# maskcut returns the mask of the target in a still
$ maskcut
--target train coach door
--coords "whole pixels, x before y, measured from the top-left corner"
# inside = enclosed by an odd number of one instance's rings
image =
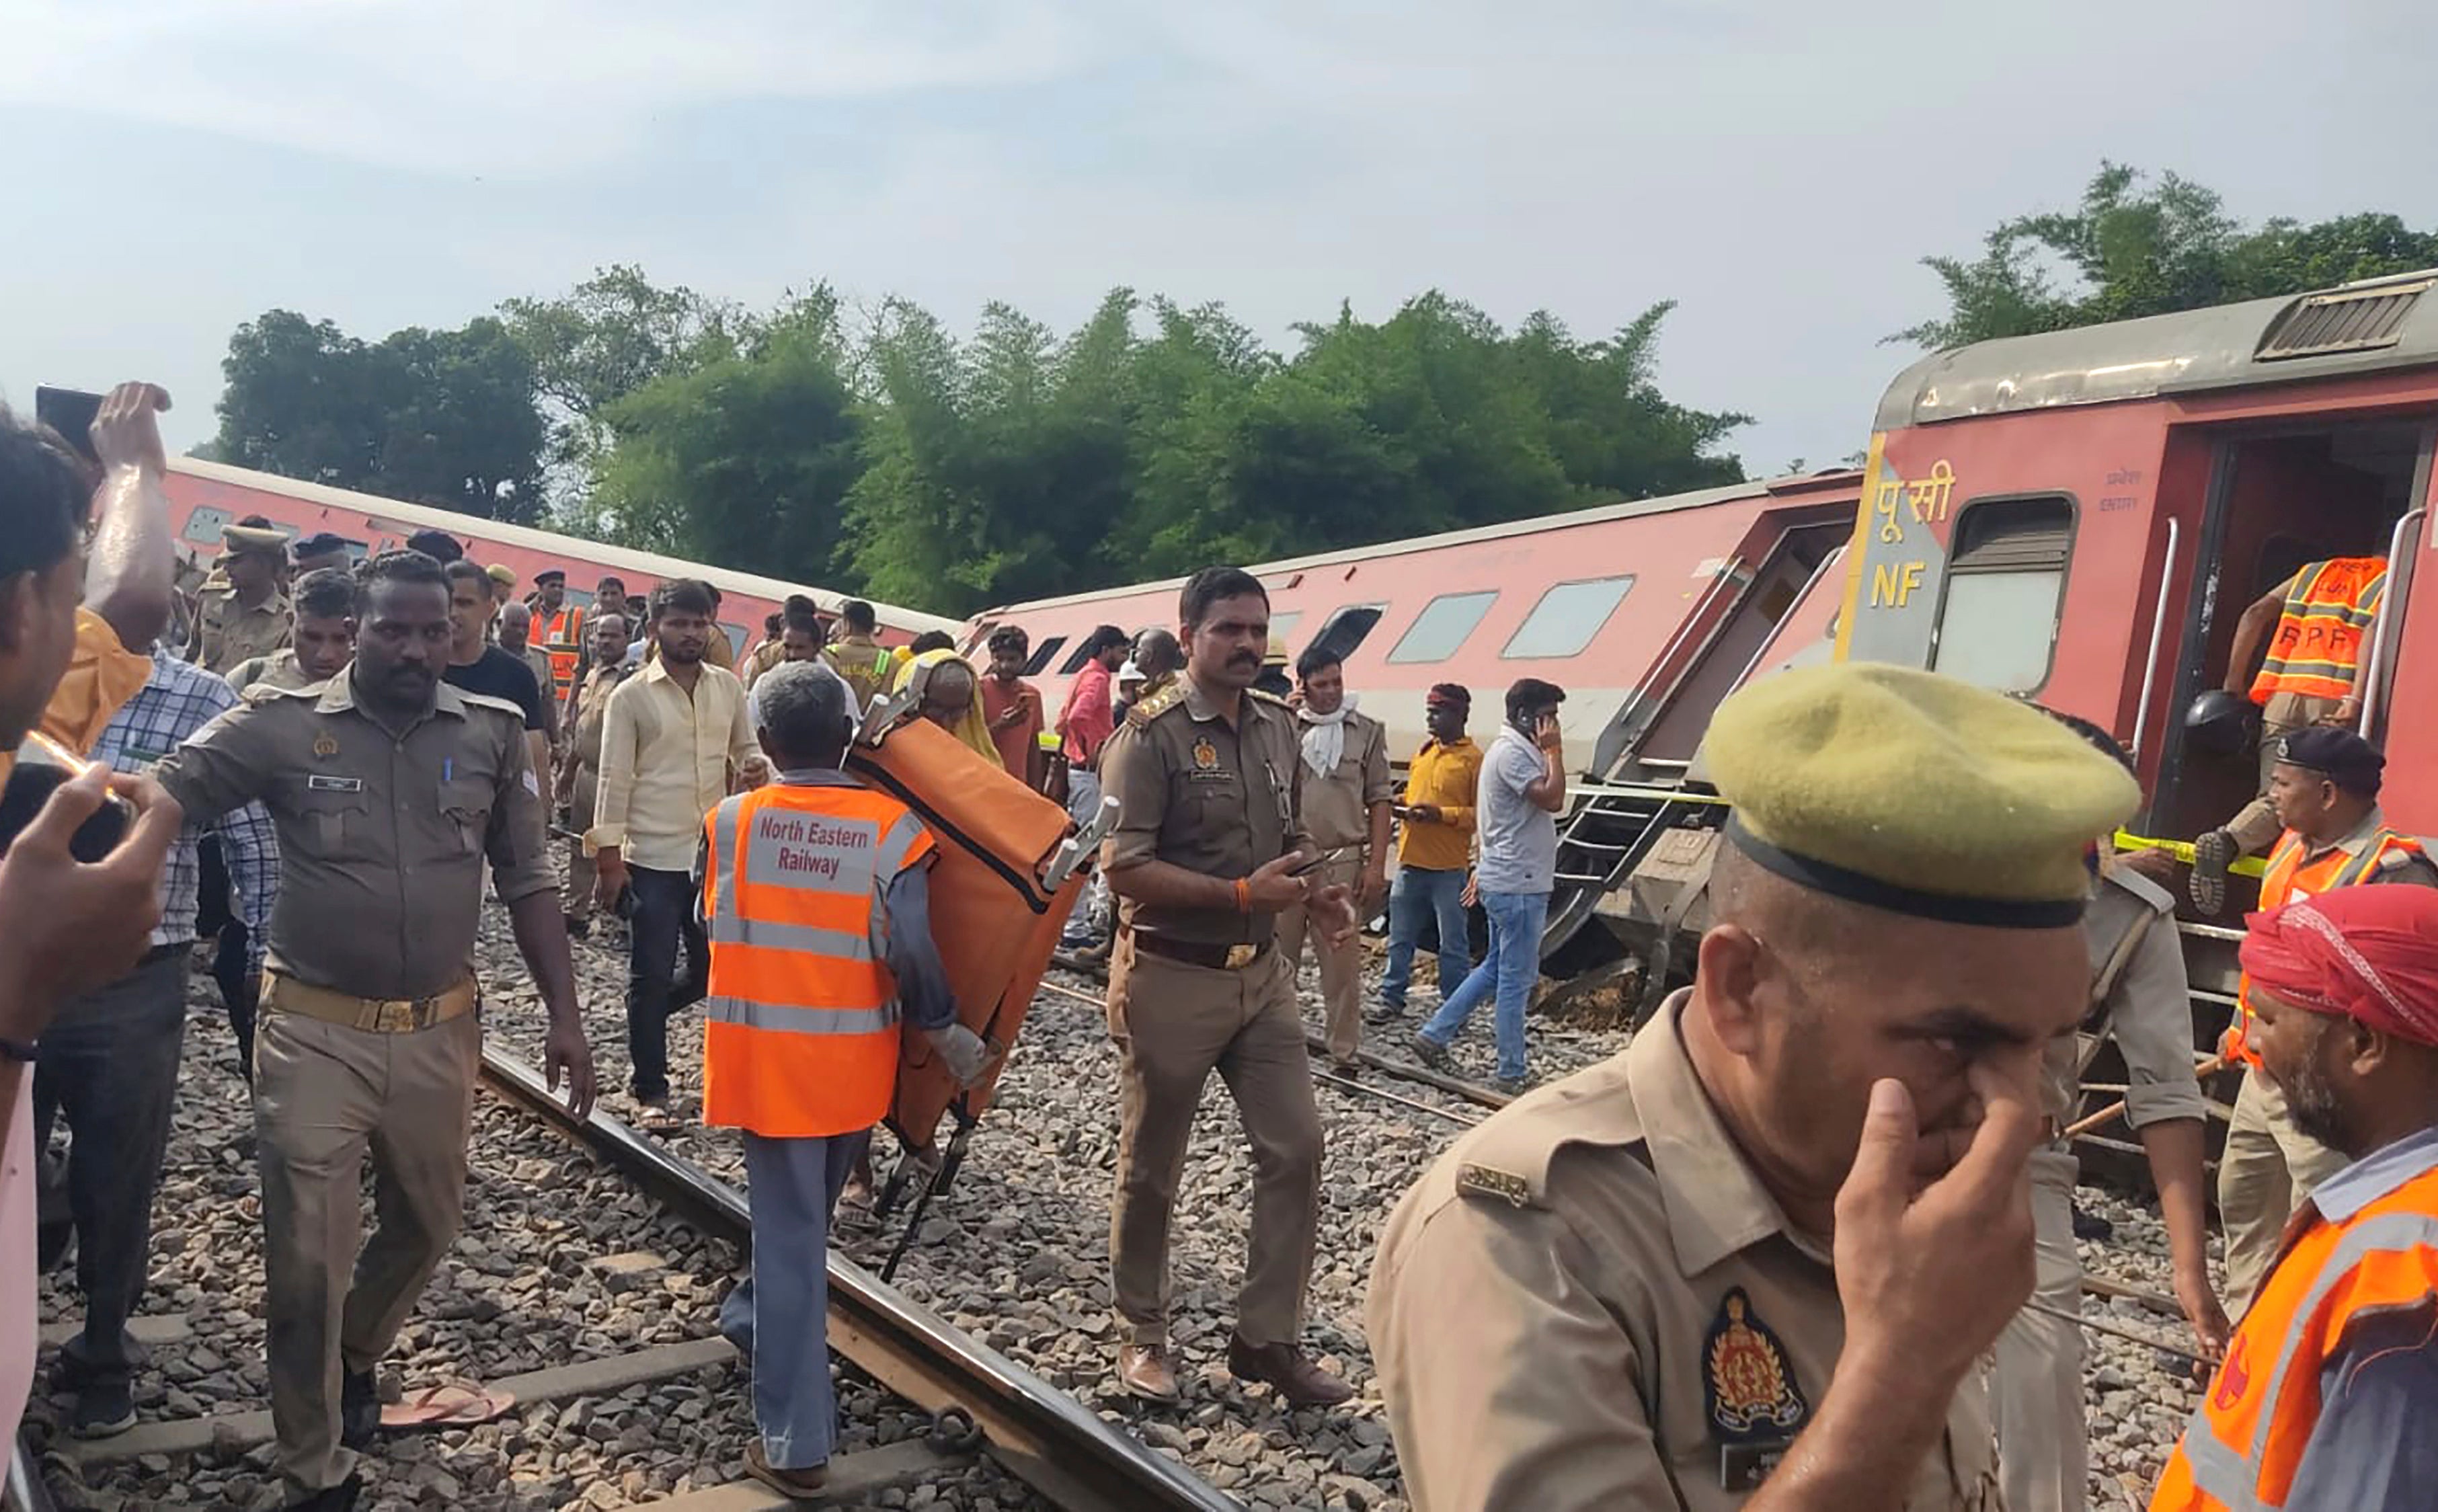
[[[2206,507],[2193,549],[2193,589],[2161,663],[2177,674],[2156,679],[2173,692],[2153,701],[2148,719],[2161,753],[2148,834],[2185,838],[2222,825],[2252,798],[2260,782],[2257,748],[2215,744],[2185,730],[2183,714],[2200,694],[2231,684],[2247,693],[2258,669],[2258,652],[2233,668],[2238,626],[2247,608],[2286,584],[2306,565],[2337,556],[2387,555],[2402,536],[2410,548],[2422,541],[2432,440],[2438,429],[2422,416],[2340,420],[2299,415],[2240,426],[2176,427],[2162,482],[2162,510],[2171,510],[2167,483],[2176,455],[2207,456]],[[2410,599],[2411,552],[2402,573],[2392,573],[2388,590],[2397,614],[2384,615],[2362,653],[2366,731],[2374,740],[2417,726],[2438,689],[2438,634],[2425,653],[2408,659],[2403,607]],[[2394,745],[2390,744],[2392,780],[2403,776]]]

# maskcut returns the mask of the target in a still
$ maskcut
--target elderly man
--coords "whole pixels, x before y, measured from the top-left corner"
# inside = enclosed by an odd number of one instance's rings
[[[989,1064],[988,1047],[957,1018],[929,925],[928,875],[936,842],[910,810],[841,770],[854,726],[847,684],[818,663],[782,663],[762,676],[754,698],[759,745],[779,775],[773,783],[723,800],[702,824],[694,873],[712,943],[703,1060],[705,1123],[742,1130],[757,1264],[721,1307],[722,1330],[751,1353],[757,1438],[746,1450],[747,1472],[790,1497],[818,1492],[838,1432],[826,1339],[825,1255],[831,1213],[874,1126],[886,1116],[897,1073],[901,1022],[927,1035],[944,1062],[969,1082]],[[810,856],[827,870],[817,894],[786,882],[786,858]],[[850,930],[804,927],[806,908],[857,921]]]
[[[549,654],[530,642],[531,612],[522,603],[505,602],[499,608],[497,634],[499,649],[510,655],[519,657],[535,676],[538,687],[543,695],[553,744],[556,743],[559,701]]]
[[[2210,1512],[2228,1507],[2347,1508],[2347,1512],[2396,1512],[2438,1506],[2438,1437],[2429,1427],[2438,1407],[2438,894],[2417,888],[2345,888],[2250,917],[2240,958],[2250,979],[2251,1044],[2302,1131],[2341,1152],[2349,1164],[2318,1186],[2287,1227],[2277,1263],[2247,1311],[2155,1494],[2152,1512]]]
[[[2038,1080],[2045,1046],[2078,1024],[2088,1001],[2086,850],[2139,801],[2133,779],[2040,712],[1958,681],[1903,668],[1842,664],[1785,672],[1742,689],[1717,711],[1704,746],[1717,787],[1735,804],[1711,878],[1713,923],[1700,941],[1696,975],[1618,1056],[1520,1099],[1459,1140],[1403,1200],[1382,1233],[1369,1297],[1368,1329],[1409,1498],[1418,1512],[1520,1508],[1542,1512],[1987,1510],[2004,1505],[1978,1363],[2036,1283],[2027,1161],[2041,1130]]]

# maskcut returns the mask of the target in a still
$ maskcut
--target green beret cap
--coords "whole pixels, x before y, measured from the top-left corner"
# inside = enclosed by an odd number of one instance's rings
[[[2014,927],[2059,927],[2078,920],[2091,885],[2084,857],[2094,837],[2125,821],[2140,803],[2139,786],[2124,769],[2040,709],[1963,682],[1918,670],[1876,664],[1846,663],[1789,670],[1744,688],[1719,706],[1704,741],[1704,756],[1716,785],[1734,806],[1729,838],[1764,868],[1811,888],[1896,912],[1956,923]]]

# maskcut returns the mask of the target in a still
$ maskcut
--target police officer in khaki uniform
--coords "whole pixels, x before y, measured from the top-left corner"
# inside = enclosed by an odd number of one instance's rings
[[[2110,864],[2096,881],[2085,919],[2092,1011],[2084,1030],[2114,1041],[2129,1075],[2122,1114],[2145,1150],[2167,1232],[2175,1289],[2203,1358],[2221,1354],[2230,1327],[2208,1276],[2204,1152],[2206,1106],[2193,1063],[2191,998],[2169,891],[2128,864]],[[2081,1329],[2070,1319],[2079,1310],[2083,1274],[2073,1231],[2073,1196],[2079,1166],[2063,1132],[2080,1101],[2083,1035],[2053,1040],[2043,1061],[2040,1082],[2043,1141],[2031,1156],[2037,1278],[2034,1301],[2049,1310],[2024,1310],[2008,1323],[1995,1348],[1989,1386],[2008,1512],[2077,1512],[2087,1504],[2088,1445]],[[2111,736],[2084,720],[2058,716],[2094,747],[2130,770],[2129,759]]]
[[[268,1358],[280,1474],[297,1506],[347,1507],[359,1487],[350,1451],[370,1442],[380,1413],[372,1373],[459,1227],[480,1029],[471,963],[486,857],[550,1017],[546,1059],[552,1085],[567,1077],[571,1107],[589,1109],[594,1086],[520,711],[442,683],[450,643],[448,588],[438,564],[415,552],[390,552],[369,564],[360,578],[358,648],[348,673],[319,687],[249,701],[214,721],[158,766],[158,780],[200,820],[257,799],[270,810],[280,840],[281,884],[272,916],[256,1056],[255,1102],[266,1238]],[[380,1224],[358,1256],[361,1165],[370,1151]]]
[[[1711,775],[1735,806],[1711,880],[1714,923],[1700,942],[1697,976],[1616,1058],[1528,1095],[1458,1142],[1400,1204],[1381,1239],[1369,1302],[1369,1332],[1409,1496],[1418,1512],[1463,1510],[1991,1508],[2003,1505],[1978,1361],[2035,1285],[2028,1157],[2040,1135],[2038,1078],[2044,1047],[2081,1020],[2088,994],[2085,852],[2092,837],[2129,816],[2139,793],[2125,772],[2035,709],[1933,674],[1879,665],[1789,670],[1740,691],[1719,709],[1705,745]]]
[[[1316,856],[1298,820],[1299,750],[1294,719],[1282,705],[1250,691],[1268,638],[1268,598],[1259,580],[1234,568],[1210,568],[1189,579],[1179,604],[1188,672],[1172,689],[1136,705],[1103,756],[1104,789],[1121,802],[1118,829],[1104,845],[1103,866],[1122,905],[1106,1006],[1122,1056],[1122,1115],[1111,1240],[1122,1383],[1139,1397],[1174,1401],[1178,1392],[1166,1335],[1168,1233],[1200,1094],[1214,1068],[1236,1099],[1252,1150],[1255,1187],[1249,1254],[1227,1364],[1239,1380],[1267,1381],[1294,1405],[1334,1405],[1352,1392],[1298,1347],[1316,1232],[1322,1139],[1293,979],[1274,943],[1278,914],[1300,904],[1323,938],[1342,944],[1354,929],[1346,888],[1316,885],[1297,873]]]
[[[289,644],[291,607],[279,585],[286,567],[286,538],[260,517],[249,517],[249,521],[223,527],[223,549],[219,564],[199,590],[197,614],[186,659],[223,677],[249,659],[266,656]]]
[[[317,569],[297,578],[291,597],[292,625],[289,644],[266,656],[250,659],[228,673],[226,679],[242,696],[257,687],[266,691],[294,691],[323,683],[342,671],[352,657],[355,626],[355,589],[351,572]]]
[[[1358,919],[1370,917],[1387,896],[1386,870],[1395,790],[1391,782],[1384,724],[1356,711],[1357,697],[1345,690],[1342,656],[1325,645],[1315,645],[1298,659],[1298,698],[1295,705],[1304,766],[1299,802],[1306,832],[1322,855],[1315,884],[1346,887],[1356,901]],[[1342,1077],[1360,1074],[1361,1018],[1361,943],[1352,938],[1340,944],[1316,943],[1327,1045],[1334,1069]],[[1293,906],[1281,916],[1279,944],[1290,975],[1299,975],[1307,932],[1306,909]]]

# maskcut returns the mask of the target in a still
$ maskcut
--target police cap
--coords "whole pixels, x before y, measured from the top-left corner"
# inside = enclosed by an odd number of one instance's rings
[[[223,528],[222,536],[225,553],[232,555],[269,554],[285,557],[286,536],[275,528],[257,527],[231,524]]]
[[[320,532],[301,536],[290,543],[289,549],[292,557],[299,560],[314,556],[348,553],[348,545],[345,539],[330,532]]]
[[[1727,833],[1737,847],[1768,870],[1814,890],[1899,913],[1956,923],[2025,928],[2063,927],[2079,920],[2091,881],[2082,860],[2094,838],[2128,818],[2141,800],[2138,785],[2124,769],[2037,708],[1934,673],[1889,666],[1847,663],[1788,670],[1745,688],[1719,706],[1705,738],[1703,753],[1717,786],[1734,806]]]
[[[564,569],[556,567],[547,567],[535,573],[535,581],[537,585],[556,581],[563,584],[567,575]]]
[[[2330,726],[2311,726],[2287,733],[2279,739],[2275,754],[2276,762],[2323,775],[2345,791],[2375,797],[2381,787],[2384,763],[2383,755],[2352,730]]]
[[[494,563],[486,568],[486,572],[491,581],[502,588],[513,589],[517,583],[517,575],[514,570],[504,564]]]

